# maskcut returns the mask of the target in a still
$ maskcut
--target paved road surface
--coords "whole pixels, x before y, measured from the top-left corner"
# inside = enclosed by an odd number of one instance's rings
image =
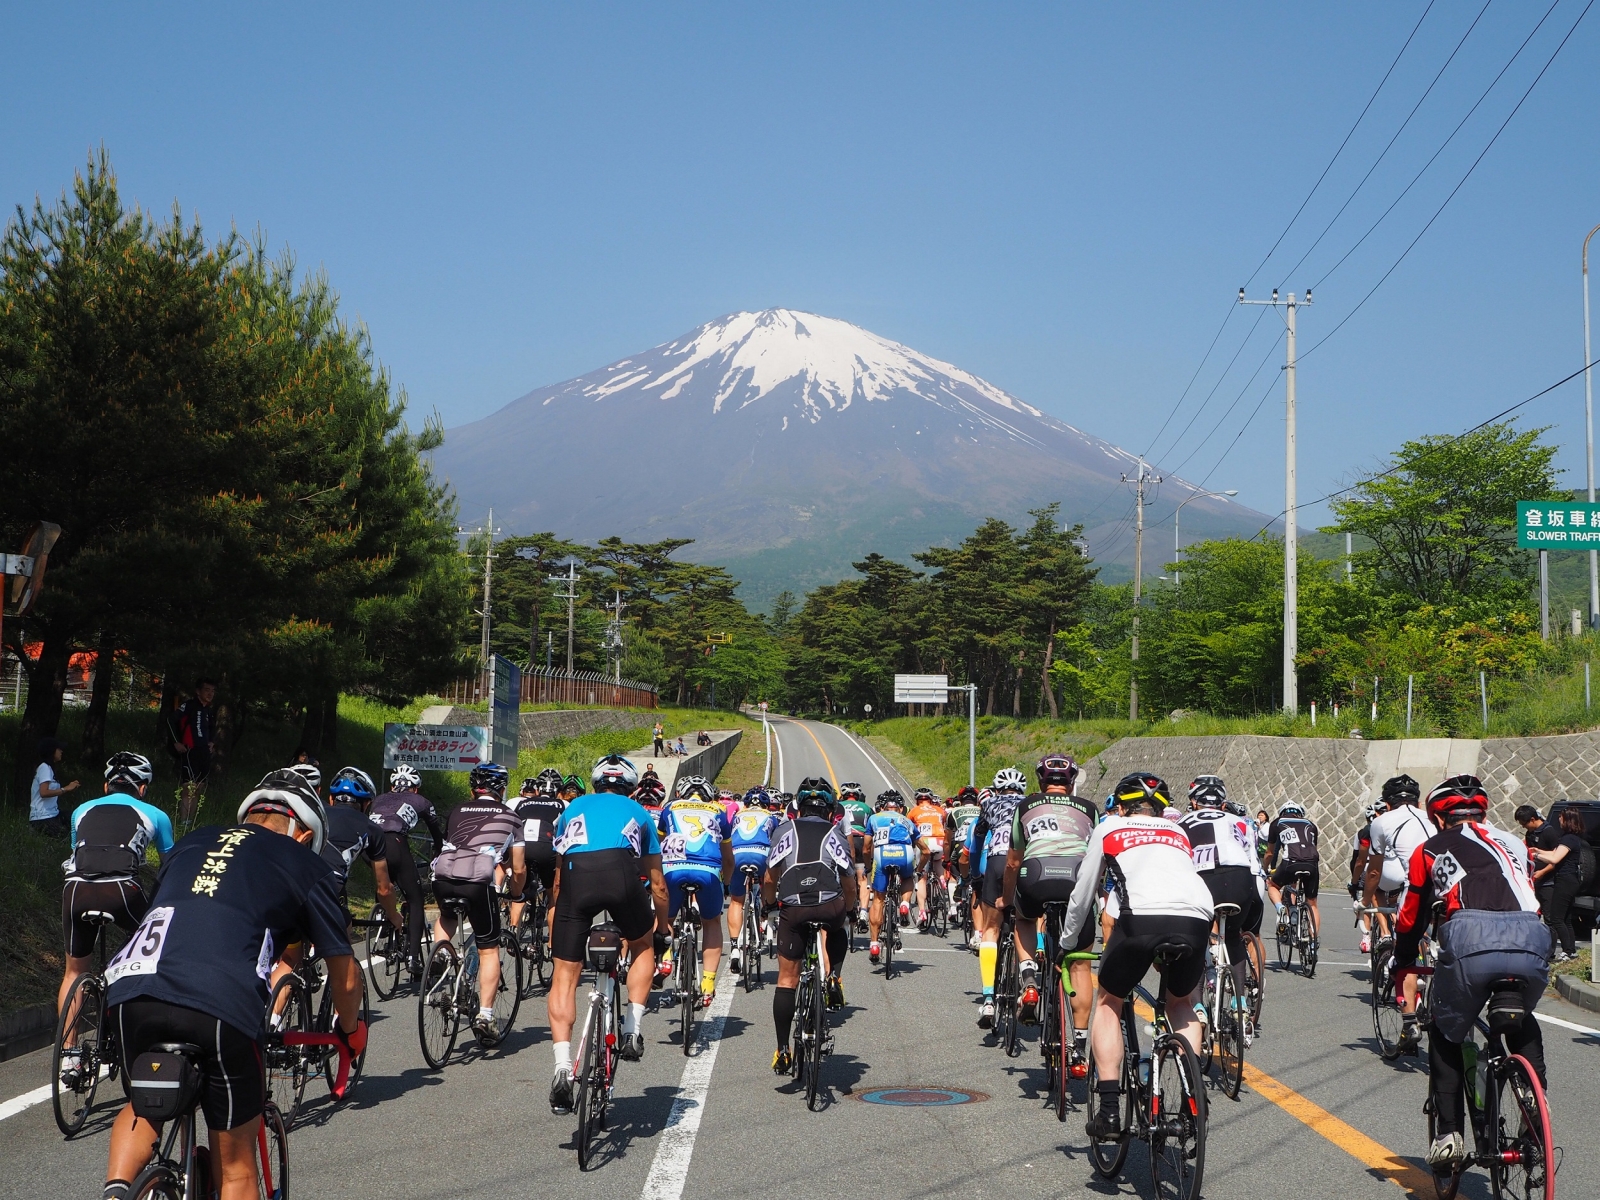
[[[825,1072],[835,1099],[817,1115],[772,1074],[771,986],[750,995],[721,981],[721,1042],[703,1041],[687,1061],[676,1042],[676,1019],[649,1016],[645,1062],[623,1065],[607,1162],[580,1175],[571,1144],[574,1121],[551,1115],[545,1102],[551,1061],[541,1000],[529,1004],[503,1050],[428,1072],[417,1050],[414,1001],[401,997],[378,1008],[366,1077],[350,1105],[334,1113],[323,1100],[291,1137],[293,1195],[343,1200],[475,1197],[738,1198],[773,1194],[805,1200],[866,1192],[883,1200],[928,1196],[1038,1198],[1087,1193],[1151,1196],[1147,1165],[1136,1147],[1120,1187],[1096,1183],[1084,1156],[1081,1114],[1060,1125],[1044,1108],[1034,1043],[1008,1061],[975,1028],[976,961],[956,945],[908,934],[900,977],[887,981],[853,955],[844,975],[849,1003]],[[1206,1197],[1272,1200],[1293,1196],[1388,1200],[1405,1194],[1391,1179],[1420,1163],[1425,1078],[1420,1062],[1387,1065],[1373,1053],[1365,977],[1346,918],[1332,917],[1317,979],[1269,975],[1264,1035],[1249,1057],[1262,1077],[1236,1103],[1216,1096],[1204,1191]],[[75,1143],[62,1142],[45,1102],[0,1120],[0,1197],[98,1197],[111,1107]],[[1558,1194],[1576,1199],[1600,1196],[1600,1151],[1594,1147],[1594,1113],[1600,1110],[1600,1035],[1546,1025],[1558,1140],[1566,1149]],[[808,722],[780,722],[784,784],[816,772],[867,783],[879,777],[842,731]],[[989,1100],[955,1107],[893,1108],[860,1102],[862,1092],[916,1083],[985,1092]],[[0,1104],[44,1083],[48,1060],[43,1052],[0,1065]],[[1585,1027],[1598,1025],[1592,1015],[1548,999],[1540,1012]],[[1475,1175],[1462,1188],[1469,1200],[1488,1196],[1487,1179]]]

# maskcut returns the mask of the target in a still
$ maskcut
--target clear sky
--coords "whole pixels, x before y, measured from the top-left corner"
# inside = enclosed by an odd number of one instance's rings
[[[1545,14],[1548,4],[1493,0],[1411,122],[1320,245],[1310,248],[1478,16],[1480,0],[1437,0],[1331,170],[1264,269],[1255,271],[1333,156],[1424,11],[1426,0],[1340,5],[625,4],[466,6],[12,6],[0,137],[0,199],[8,205],[56,195],[96,145],[107,146],[129,196],[159,212],[178,202],[217,232],[234,223],[327,272],[420,416],[436,409],[450,425],[484,415],[532,388],[580,374],[733,310],[785,306],[841,317],[971,370],[1048,411],[1137,452],[1149,449],[1246,280],[1253,295],[1315,286],[1315,304],[1299,314],[1303,355],[1354,308],[1440,207],[1590,0],[1563,0],[1410,193],[1337,270],[1327,273],[1428,161]],[[1314,499],[1411,436],[1466,428],[1583,365],[1579,245],[1600,216],[1600,13],[1590,13],[1455,199],[1375,296],[1300,368],[1301,498]],[[1270,513],[1282,508],[1281,322],[1269,311],[1218,384],[1260,310],[1236,311],[1156,451],[1159,461]],[[1582,484],[1581,380],[1524,410],[1562,442],[1569,482]]]

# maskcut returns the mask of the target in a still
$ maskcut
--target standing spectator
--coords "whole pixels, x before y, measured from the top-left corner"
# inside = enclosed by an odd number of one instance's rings
[[[200,798],[204,793],[211,768],[215,734],[215,720],[213,708],[216,686],[213,680],[202,678],[196,681],[194,695],[178,709],[174,751],[178,756],[182,784],[179,809],[179,825],[185,827],[193,825]]]
[[[1553,961],[1564,962],[1576,957],[1575,939],[1570,920],[1572,904],[1582,887],[1582,852],[1585,846],[1583,817],[1577,810],[1566,809],[1558,817],[1560,833],[1556,846],[1550,850],[1535,850],[1530,853],[1540,862],[1554,864],[1549,905],[1544,914],[1559,944],[1559,949]]]
[[[58,781],[54,769],[64,758],[65,743],[53,738],[42,738],[39,742],[39,762],[32,780],[30,802],[30,824],[37,832],[51,836],[62,836],[67,832],[59,811],[59,797],[78,788],[80,783],[76,780],[62,786]]]
[[[1525,842],[1532,860],[1534,850],[1553,850],[1560,841],[1561,833],[1557,826],[1544,820],[1536,807],[1524,803],[1515,810],[1514,819],[1524,830]],[[1536,897],[1542,911],[1548,913],[1550,907],[1556,864],[1538,865],[1533,874],[1533,881]]]
[[[653,729],[653,751],[655,756],[659,757],[664,756],[664,724],[658,719],[655,723]]]

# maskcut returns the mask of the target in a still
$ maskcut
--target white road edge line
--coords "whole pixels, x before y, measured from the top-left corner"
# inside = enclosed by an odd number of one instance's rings
[[[771,718],[769,713],[769,724],[771,724],[773,742],[776,749],[777,765],[777,790],[780,792],[784,791],[784,772],[783,757],[781,747],[781,740],[778,735],[778,725]]]
[[[50,1099],[52,1094],[52,1085],[47,1084],[0,1104],[0,1122],[32,1107],[37,1104]]]
[[[724,975],[724,988],[719,990],[697,1035],[698,1051],[685,1065],[678,1090],[641,1195],[641,1200],[681,1200],[726,1019],[737,987],[731,977]]]
[[[1534,1015],[1539,1021],[1572,1031],[1582,1033],[1594,1037],[1600,1038],[1600,1030],[1535,1011]]]
[[[875,757],[860,745],[860,740],[850,731],[838,726],[832,726],[841,732],[855,744],[858,751],[875,769],[885,784],[886,790],[897,790],[894,784],[890,781]]]

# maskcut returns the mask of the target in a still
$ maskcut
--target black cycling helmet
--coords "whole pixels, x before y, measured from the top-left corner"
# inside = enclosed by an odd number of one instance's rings
[[[800,815],[813,815],[831,818],[837,803],[833,787],[826,779],[819,777],[809,777],[802,780],[795,794],[795,801]]]
[[[1165,781],[1153,774],[1136,772],[1125,776],[1117,783],[1112,793],[1118,805],[1126,809],[1147,805],[1154,815],[1160,816],[1171,803],[1169,788]]]
[[[152,764],[146,756],[130,751],[123,750],[114,754],[107,760],[104,776],[105,783],[109,785],[120,784],[137,788],[148,786],[153,776]]]
[[[1039,785],[1041,789],[1051,786],[1062,786],[1071,792],[1080,770],[1070,755],[1053,752],[1044,756],[1037,764],[1036,773]]]
[[[581,778],[575,774],[568,774],[562,779],[560,791],[572,791],[581,796],[587,792],[587,787]]]
[[[960,788],[954,798],[956,802],[970,804],[979,802],[980,794],[975,786],[968,785]]]
[[[1408,774],[1401,774],[1387,780],[1382,786],[1381,800],[1384,805],[1391,807],[1403,805],[1415,805],[1420,798],[1420,784]]]
[[[473,767],[469,774],[469,786],[474,793],[487,792],[503,800],[509,780],[509,774],[506,768],[498,763],[486,762]]]
[[[1227,791],[1223,780],[1215,775],[1202,775],[1195,778],[1188,786],[1188,797],[1191,809],[1223,807],[1227,800]]]
[[[906,808],[906,803],[901,793],[894,789],[889,789],[879,794],[876,798],[874,805],[874,811],[882,811],[885,807],[896,806],[903,813]]]

